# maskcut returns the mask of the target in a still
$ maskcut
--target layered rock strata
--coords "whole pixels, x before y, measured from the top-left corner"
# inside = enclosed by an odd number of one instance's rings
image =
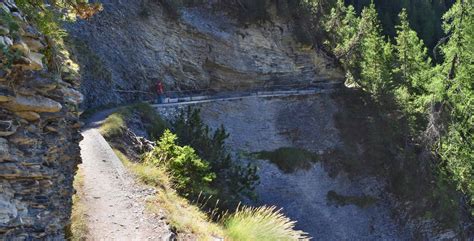
[[[83,68],[83,83],[81,87],[86,99],[86,106],[92,107],[113,103],[120,103],[140,99],[151,99],[155,93],[156,81],[161,80],[165,85],[165,91],[173,90],[226,91],[244,90],[263,86],[292,85],[339,81],[345,76],[323,52],[310,46],[305,46],[295,40],[294,33],[295,24],[290,20],[274,16],[271,22],[246,25],[240,23],[226,11],[213,11],[211,2],[207,3],[211,5],[197,8],[184,8],[180,10],[180,18],[172,19],[157,1],[131,1],[103,0],[104,11],[89,21],[78,21],[68,27],[72,43],[76,44],[78,60]]]
[[[12,0],[0,2],[0,12],[1,16],[0,29],[1,64],[0,71],[0,240],[64,239],[64,227],[69,223],[71,200],[73,192],[72,182],[76,167],[80,160],[80,152],[78,144],[81,138],[79,131],[80,126],[78,106],[84,97],[77,91],[79,76],[65,54],[57,55],[53,72],[45,61],[45,54],[53,45],[28,22]]]

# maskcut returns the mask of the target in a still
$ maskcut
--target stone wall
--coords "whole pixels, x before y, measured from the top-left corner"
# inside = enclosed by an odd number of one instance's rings
[[[0,1],[0,9],[2,16],[0,27],[0,45],[3,50],[1,54],[0,83],[0,240],[23,240],[64,238],[64,227],[68,225],[73,191],[72,183],[77,164],[80,162],[80,152],[78,144],[81,138],[79,130],[81,125],[78,119],[78,105],[82,100],[82,95],[77,91],[79,75],[72,69],[73,65],[65,54],[56,56],[59,64],[54,73],[48,69],[44,56],[45,51],[52,46],[23,16],[13,1]]]

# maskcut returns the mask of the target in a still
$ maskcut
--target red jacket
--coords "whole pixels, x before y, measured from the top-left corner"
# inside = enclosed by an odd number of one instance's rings
[[[163,85],[161,81],[160,80],[157,84],[156,89],[158,94],[160,95],[164,93],[164,90]]]

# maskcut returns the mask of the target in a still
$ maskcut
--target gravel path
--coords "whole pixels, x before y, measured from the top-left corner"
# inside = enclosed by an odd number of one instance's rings
[[[98,113],[92,117],[89,126],[83,130],[82,134],[84,138],[80,144],[83,163],[84,183],[84,200],[87,211],[88,223],[90,230],[90,235],[89,240],[169,240],[173,233],[169,229],[162,216],[154,215],[145,212],[145,200],[155,194],[154,189],[147,188],[135,182],[133,176],[129,174],[113,151],[109,145],[99,132],[97,128],[99,121],[103,119],[113,111],[109,110]]]

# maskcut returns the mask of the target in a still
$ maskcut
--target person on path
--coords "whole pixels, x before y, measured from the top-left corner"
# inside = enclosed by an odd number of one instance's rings
[[[160,104],[164,103],[164,88],[162,83],[159,79],[156,86],[156,90],[158,95],[158,100],[157,98],[158,104]]]

